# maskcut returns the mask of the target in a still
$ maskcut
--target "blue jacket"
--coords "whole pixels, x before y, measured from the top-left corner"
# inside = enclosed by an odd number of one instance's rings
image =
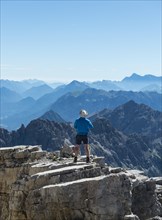
[[[93,128],[93,126],[90,120],[86,118],[81,117],[77,119],[74,124],[74,128],[76,129],[77,133],[77,134],[82,135],[87,135],[89,131],[89,129]]]

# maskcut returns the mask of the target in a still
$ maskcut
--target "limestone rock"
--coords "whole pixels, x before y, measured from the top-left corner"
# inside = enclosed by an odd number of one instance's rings
[[[3,220],[87,220],[134,220],[159,219],[162,214],[161,209],[161,205],[157,196],[157,185],[155,180],[147,177],[140,171],[126,170],[120,167],[114,168],[106,166],[102,157],[93,159],[91,164],[86,164],[81,156],[74,165],[72,157],[55,159],[55,152],[48,152],[44,151],[38,146],[16,146],[9,148],[0,148],[0,219]]]
[[[157,198],[155,194],[156,185],[155,181],[149,179],[144,182],[140,182],[137,186],[133,188],[132,193],[132,198],[133,196],[132,203],[132,212],[138,215],[140,219],[147,219],[153,216],[159,215],[161,213],[162,215],[162,208],[160,202],[157,201]]]
[[[94,159],[93,157],[93,162],[97,163],[100,167],[104,168],[105,166],[105,158],[103,157],[95,157]]]
[[[138,216],[137,216],[133,214],[129,215],[125,215],[124,217],[124,220],[139,220]]]
[[[123,219],[124,215],[131,213],[131,205],[130,182],[124,173],[116,175],[112,174],[108,176],[101,176],[93,178],[83,179],[76,181],[53,185],[46,186],[41,188],[37,190],[32,191],[28,196],[26,201],[27,215],[29,219],[36,220],[39,213],[41,209],[43,212],[41,215],[40,220],[44,220],[48,214],[48,219],[58,220],[62,219],[87,219],[91,220],[98,219],[105,220],[105,215],[107,220]],[[54,216],[53,213],[58,213]],[[43,201],[40,204],[39,201]],[[34,200],[31,198],[35,198]]]
[[[60,156],[63,157],[69,157],[73,156],[73,150],[75,146],[71,144],[71,142],[67,139],[65,139],[64,142],[64,144],[60,151]]]

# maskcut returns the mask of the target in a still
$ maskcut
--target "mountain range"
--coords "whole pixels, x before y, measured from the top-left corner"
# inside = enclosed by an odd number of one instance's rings
[[[102,89],[107,91],[114,90],[136,91],[154,91],[162,93],[162,76],[157,76],[150,74],[149,74],[142,76],[134,72],[131,76],[123,78],[121,81],[117,81],[105,80],[90,82],[81,82],[91,88]],[[27,80],[19,81],[7,80],[1,79],[0,82],[0,87],[4,87],[21,94],[27,90],[32,88],[33,87],[35,88],[45,84],[53,88],[53,89],[66,86],[66,84],[61,83],[57,82],[53,83],[45,82],[44,81],[35,79],[36,80]],[[149,90],[146,90],[148,86]]]
[[[20,81],[8,80],[1,79],[0,82],[0,87],[4,87],[7,88],[12,91],[16,92],[20,94],[33,87],[36,87],[44,84],[44,81],[38,80],[24,80]]]
[[[138,103],[146,104],[156,110],[162,110],[162,95],[159,89],[157,92],[156,88],[160,88],[162,77],[150,75],[141,76],[137,74],[132,74],[132,76],[124,78],[122,81],[114,81],[106,80],[87,83],[89,82],[79,82],[75,80],[67,84],[54,83],[48,84],[39,80],[27,80],[19,82],[18,81],[0,80],[1,109],[0,121],[1,120],[0,126],[11,130],[19,128],[22,123],[26,125],[32,120],[38,118],[47,112],[51,110],[59,114],[64,121],[73,121],[78,115],[78,113],[81,108],[85,108],[92,115],[106,108],[113,109],[122,104],[130,100],[133,100]],[[134,91],[136,86],[136,90],[140,89],[144,91]]]
[[[24,98],[29,97],[31,97],[35,99],[36,100],[40,98],[42,96],[49,93],[53,92],[53,88],[52,88],[49,86],[45,84],[35,87],[33,87],[25,91],[22,95]]]
[[[160,75],[159,77],[149,74],[142,76],[139,75],[135,73],[133,73],[130,77],[126,77],[120,82],[118,82],[118,83],[124,90],[141,91],[149,91],[144,89],[144,88],[149,86],[151,87],[153,85],[157,87],[150,90],[160,92],[162,92],[162,78]],[[123,88],[128,88],[126,89]]]
[[[118,106],[129,101],[129,100],[133,100],[138,103],[143,103],[153,108],[161,111],[162,110],[161,101],[161,95],[155,92],[149,92],[145,93],[141,92],[123,91],[109,91],[109,92],[102,90],[100,90],[89,88],[78,94],[70,93],[68,93],[63,96],[62,96],[55,102],[50,106],[50,109],[59,113],[61,117],[65,119],[67,121],[74,121],[75,119],[78,115],[78,113],[81,108],[86,109],[89,113],[91,115],[106,108],[113,109]]]
[[[105,156],[106,162],[112,166],[116,166],[125,167],[133,169],[140,169],[150,176],[162,176],[162,135],[161,137],[162,129],[162,112],[154,110],[147,105],[135,103],[134,101],[130,101],[117,107],[113,110],[104,109],[91,117],[94,127],[90,133],[91,153],[100,156]],[[65,139],[68,139],[73,145],[75,142],[75,136],[76,134],[72,124],[63,122],[57,122],[55,116],[59,116],[54,112],[50,112],[42,117],[31,121],[26,127],[23,124],[17,131],[9,131],[3,128],[0,129],[0,146],[2,147],[18,145],[42,145],[43,149],[51,151],[60,149],[64,144]],[[50,120],[48,119],[50,114]]]

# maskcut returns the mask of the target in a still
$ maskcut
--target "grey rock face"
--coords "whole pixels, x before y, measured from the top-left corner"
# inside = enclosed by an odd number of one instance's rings
[[[138,216],[132,214],[130,215],[126,215],[124,216],[124,220],[139,220]]]
[[[109,176],[101,176],[93,178],[83,179],[75,181],[69,182],[53,185],[45,186],[40,189],[32,191],[28,196],[26,203],[26,207],[28,207],[27,215],[29,219],[36,219],[42,209],[42,214],[40,219],[45,219],[47,215],[49,215],[48,219],[52,219],[57,220],[62,219],[90,219],[88,220],[99,219],[104,220],[106,215],[106,219],[122,219],[125,214],[131,212],[130,183],[128,179],[125,174],[114,175],[113,174]],[[49,202],[54,205],[49,206]],[[32,198],[36,198],[33,201]],[[43,201],[40,204],[39,201]],[[54,213],[58,213],[55,216]]]
[[[0,219],[5,220],[91,220],[144,220],[162,215],[161,206],[156,193],[156,181],[145,176],[141,172],[103,166],[104,158],[92,158],[92,163],[88,164],[79,159],[78,163],[73,164],[73,158],[57,158],[56,152],[51,153],[44,151],[38,146],[16,146],[18,147],[4,148],[0,148]]]
[[[156,204],[155,200],[157,200],[156,196],[155,195],[156,184],[155,181],[149,179],[144,182],[139,183],[132,191],[133,198],[132,203],[132,211],[138,215],[140,219],[146,219],[152,216],[155,216],[162,212],[161,205],[158,201]]]

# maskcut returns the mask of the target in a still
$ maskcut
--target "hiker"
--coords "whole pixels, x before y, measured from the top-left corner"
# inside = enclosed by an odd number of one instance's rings
[[[74,124],[74,128],[75,128],[77,132],[76,139],[76,144],[74,150],[74,154],[75,154],[74,158],[74,162],[76,163],[80,148],[80,146],[83,142],[85,148],[86,156],[86,162],[89,163],[90,161],[90,152],[88,136],[89,129],[93,128],[93,126],[90,120],[86,118],[88,115],[87,111],[85,110],[80,110],[79,115],[80,113],[80,118],[76,119],[75,123]]]

